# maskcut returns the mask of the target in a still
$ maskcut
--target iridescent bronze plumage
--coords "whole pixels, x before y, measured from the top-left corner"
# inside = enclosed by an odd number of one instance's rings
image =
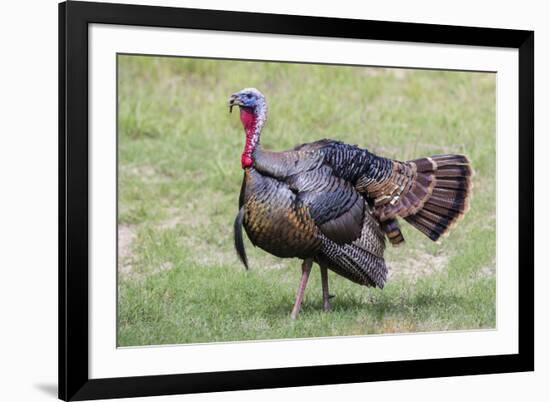
[[[239,213],[235,222],[235,245],[242,262],[248,266],[241,235],[241,225],[253,244],[278,257],[303,259],[302,278],[292,313],[293,318],[297,317],[312,261],[321,266],[324,308],[330,310],[328,289],[327,268],[361,285],[383,287],[387,276],[387,268],[383,257],[386,235],[394,246],[404,241],[397,219],[403,218],[431,239],[435,241],[448,232],[464,214],[469,206],[471,167],[468,159],[461,155],[440,155],[403,162],[377,156],[362,148],[327,139],[301,145],[284,152],[271,152],[263,150],[260,144],[260,134],[267,118],[267,105],[263,96],[258,90],[250,88],[231,95],[230,106],[239,105],[247,140],[242,158],[244,176],[239,199]]]

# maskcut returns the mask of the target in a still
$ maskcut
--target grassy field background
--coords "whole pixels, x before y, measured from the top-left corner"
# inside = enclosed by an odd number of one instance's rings
[[[496,327],[495,231],[495,74],[185,59],[120,55],[118,59],[119,254],[118,267],[118,346],[124,346],[367,334],[492,328]],[[300,261],[276,259],[246,242],[251,269],[245,272],[233,250],[232,225],[236,213],[241,180],[240,156],[245,139],[237,113],[228,114],[227,100],[230,94],[245,87],[258,87],[266,96],[271,111],[261,141],[267,149],[281,150],[322,138],[333,138],[364,147],[378,154],[402,160],[442,153],[465,153],[471,158],[476,173],[472,206],[462,223],[438,245],[402,221],[406,243],[398,248],[388,247],[386,255],[391,274],[384,290],[362,287],[329,272],[333,311],[323,314],[319,268],[314,267],[298,321],[289,319],[300,275]]]

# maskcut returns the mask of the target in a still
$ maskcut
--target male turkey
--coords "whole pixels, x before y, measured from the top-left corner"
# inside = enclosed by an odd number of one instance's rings
[[[253,244],[276,256],[284,258],[296,257],[303,260],[301,279],[291,316],[294,320],[299,313],[304,292],[313,261],[320,265],[324,311],[330,310],[327,268],[359,284],[383,288],[388,270],[383,257],[386,236],[394,246],[404,241],[397,219],[403,218],[433,241],[446,234],[466,212],[469,205],[471,168],[468,158],[462,155],[439,155],[402,162],[377,156],[365,149],[328,139],[300,145],[290,151],[274,152],[263,150],[260,145],[260,133],[266,122],[268,108],[263,94],[255,88],[246,88],[232,95],[229,100],[229,109],[239,105],[241,119],[246,135],[246,141],[241,161],[244,174],[239,201],[239,211],[234,224],[235,246],[242,263],[248,268],[242,237],[242,225]]]

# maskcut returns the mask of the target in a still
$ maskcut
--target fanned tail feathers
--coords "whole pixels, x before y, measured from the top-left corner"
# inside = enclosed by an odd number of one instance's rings
[[[407,162],[415,165],[417,176],[415,184],[406,198],[417,199],[421,200],[411,214],[404,216],[405,220],[432,240],[436,241],[442,236],[446,235],[457,223],[469,209],[471,193],[471,179],[473,172],[468,157],[461,155],[438,155]]]

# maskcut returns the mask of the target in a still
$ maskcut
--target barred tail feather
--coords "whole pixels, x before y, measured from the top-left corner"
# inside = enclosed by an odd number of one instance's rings
[[[398,223],[396,219],[391,219],[381,223],[381,228],[388,238],[390,242],[394,247],[405,241]]]
[[[464,155],[437,155],[430,158],[425,158],[413,161],[417,166],[418,170],[422,175],[424,169],[434,177],[432,188],[419,209],[412,214],[404,217],[406,221],[430,238],[435,241],[449,232],[464,215],[468,211],[471,197],[471,179],[473,172],[469,160]],[[433,165],[433,170],[429,172],[429,164]]]

